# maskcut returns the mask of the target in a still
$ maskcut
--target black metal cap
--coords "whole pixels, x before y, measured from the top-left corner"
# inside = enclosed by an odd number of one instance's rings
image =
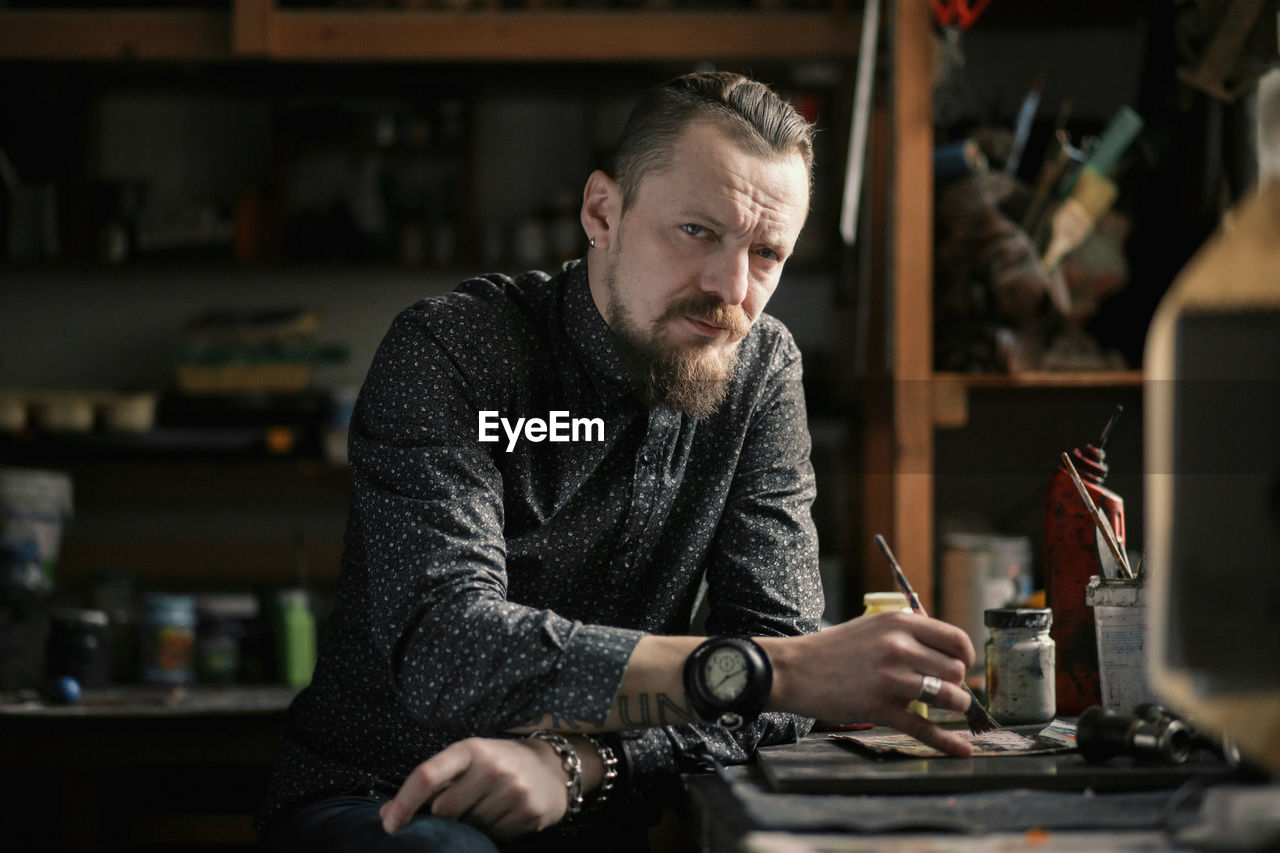
[[[987,627],[1000,628],[1029,628],[1044,629],[1052,626],[1052,610],[1048,609],[1018,608],[995,608],[984,611],[984,623]]]

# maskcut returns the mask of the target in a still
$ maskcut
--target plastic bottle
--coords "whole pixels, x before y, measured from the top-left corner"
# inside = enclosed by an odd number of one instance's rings
[[[1053,613],[1052,636],[1057,646],[1056,698],[1059,714],[1077,714],[1101,701],[1094,614],[1085,601],[1085,589],[1091,576],[1102,574],[1095,524],[1064,465],[1060,463],[1050,479],[1045,503],[1045,569],[1046,603]],[[1121,548],[1125,547],[1124,503],[1122,498],[1103,486],[1108,470],[1104,446],[1122,408],[1117,407],[1117,411],[1108,422],[1097,445],[1090,444],[1071,451],[1072,461],[1093,501],[1110,522]]]
[[[277,596],[277,612],[276,639],[278,672],[281,680],[290,687],[300,688],[309,685],[316,660],[316,625],[305,590],[299,589],[281,590]]]
[[[900,592],[870,592],[863,595],[864,610],[863,616],[889,612],[912,612],[909,602],[904,594]],[[922,701],[912,701],[909,706],[910,710],[924,717],[928,718],[928,706]]]

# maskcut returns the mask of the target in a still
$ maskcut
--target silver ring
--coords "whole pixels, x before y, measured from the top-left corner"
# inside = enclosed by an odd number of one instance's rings
[[[920,690],[918,696],[918,701],[931,705],[935,703],[939,697],[940,692],[942,685],[942,678],[932,675],[923,675]]]

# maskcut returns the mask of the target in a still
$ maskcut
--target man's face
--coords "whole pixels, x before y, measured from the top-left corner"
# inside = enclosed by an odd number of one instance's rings
[[[694,121],[679,137],[667,169],[645,175],[610,239],[602,282],[604,294],[594,294],[605,318],[619,340],[619,349],[652,402],[665,402],[689,414],[708,415],[723,398],[736,363],[738,346],[771,297],[804,223],[808,209],[808,175],[801,155],[763,158],[744,151],[713,124]]]

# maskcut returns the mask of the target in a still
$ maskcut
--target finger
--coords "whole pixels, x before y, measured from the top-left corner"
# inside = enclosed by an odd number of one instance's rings
[[[470,753],[465,740],[451,745],[415,768],[407,777],[394,797],[380,809],[384,830],[390,834],[402,827],[423,804],[429,801],[461,774],[470,766]]]
[[[539,814],[530,804],[527,798],[523,798],[516,792],[504,791],[482,798],[463,819],[495,838],[505,839],[540,831],[554,822]]]
[[[911,629],[914,636],[924,645],[950,658],[959,660],[966,669],[973,664],[975,657],[974,647],[967,633],[955,626],[942,621],[926,617],[927,618],[913,620]]]
[[[917,643],[902,660],[915,673],[914,687],[917,691],[920,687],[919,675],[935,675],[945,682],[959,684],[967,673],[967,667],[961,659],[946,655],[930,647]]]
[[[461,821],[476,827],[495,837],[508,838],[544,829],[551,822],[542,820],[540,814],[530,803],[530,792],[514,779],[503,779],[500,774],[476,772],[474,763],[472,771],[465,774],[431,800],[430,812],[433,816]]]
[[[922,671],[896,672],[892,677],[892,696],[901,702],[891,702],[895,707],[914,701],[921,701],[931,706],[963,713],[968,709],[971,699],[961,683],[926,668]],[[930,675],[937,675],[941,681],[934,699],[922,695],[924,678]]]
[[[972,695],[961,686],[953,683],[944,681],[938,692],[938,698],[928,704],[940,709],[954,711],[962,714],[966,712],[973,700]]]
[[[972,753],[972,745],[957,733],[943,729],[915,713],[903,709],[895,712],[885,720],[888,724],[926,744],[954,757],[969,757]]]
[[[430,803],[430,813],[437,817],[464,821],[482,825],[496,818],[499,813],[500,792],[505,790],[504,786],[496,782],[489,773],[475,772],[474,767],[472,772],[462,774],[448,787],[437,794]]]

